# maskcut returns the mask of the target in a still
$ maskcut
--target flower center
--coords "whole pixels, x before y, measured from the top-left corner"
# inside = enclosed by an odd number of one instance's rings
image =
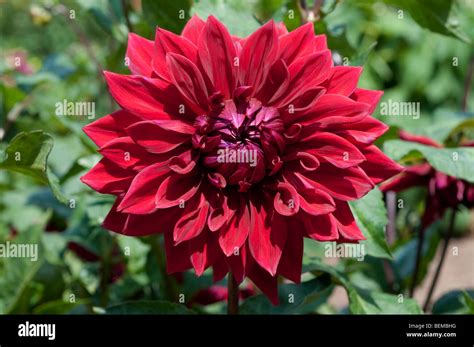
[[[203,115],[196,118],[195,125],[198,131],[193,138],[193,143],[196,148],[200,148],[203,158],[203,165],[209,169],[209,178],[212,183],[221,188],[227,185],[238,185],[240,191],[247,191],[252,185],[261,181],[265,176],[272,175],[278,171],[282,165],[280,157],[284,150],[285,142],[282,136],[283,130],[283,123],[276,108],[262,106],[261,102],[255,99],[248,100],[225,100],[208,115]]]

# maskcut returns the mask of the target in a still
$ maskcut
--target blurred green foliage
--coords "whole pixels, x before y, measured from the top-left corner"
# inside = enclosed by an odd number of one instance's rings
[[[130,238],[111,234],[100,227],[113,199],[93,192],[78,180],[98,159],[95,146],[80,130],[92,120],[85,117],[56,116],[56,103],[66,100],[94,102],[97,117],[110,113],[117,108],[107,91],[102,70],[128,74],[124,61],[128,31],[132,31],[149,39],[153,38],[156,24],[178,34],[192,14],[205,18],[211,14],[222,20],[234,35],[246,36],[268,20],[284,21],[291,31],[308,19],[314,19],[315,33],[326,34],[337,64],[364,65],[360,87],[385,91],[383,100],[421,102],[421,117],[379,116],[393,128],[378,142],[385,142],[393,156],[401,160],[416,149],[419,157],[427,157],[437,169],[473,181],[474,155],[467,150],[464,166],[446,167],[437,149],[404,148],[396,141],[398,128],[430,136],[451,147],[456,147],[463,141],[474,138],[474,99],[465,86],[465,79],[474,64],[474,2],[469,0],[324,0],[318,9],[319,1],[273,0],[175,0],[171,1],[137,0],[64,0],[14,0],[0,3],[0,150],[3,159],[0,164],[0,242],[37,243],[40,249],[39,260],[0,258],[0,313],[191,313],[179,300],[182,294],[186,303],[199,290],[213,284],[210,272],[198,279],[190,272],[177,277],[165,274],[161,237]],[[400,300],[398,294],[406,294],[414,268],[415,231],[419,229],[425,191],[415,189],[402,195],[407,206],[398,213],[396,243],[388,245],[385,238],[386,212],[381,193],[377,190],[351,206],[366,237],[369,253],[363,263],[343,259],[336,267],[323,263],[324,244],[306,243],[303,285],[283,284],[279,296],[295,295],[295,303],[273,307],[261,294],[246,300],[242,306],[242,313],[337,313],[327,301],[336,286],[345,287],[350,305],[343,313],[421,313],[418,303],[411,299]],[[433,306],[434,313],[473,313],[471,290],[449,293]],[[423,256],[421,283],[440,240],[440,225],[431,227]],[[469,212],[463,210],[455,229],[462,236],[469,227]],[[224,302],[204,307],[196,306],[192,310],[203,313],[224,313]],[[383,271],[384,261],[395,271],[395,282],[390,289]],[[28,154],[20,166],[11,161],[17,151]]]

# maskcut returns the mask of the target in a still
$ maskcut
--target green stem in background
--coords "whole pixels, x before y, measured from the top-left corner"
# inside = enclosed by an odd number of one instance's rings
[[[151,238],[151,248],[159,269],[162,280],[162,284],[166,298],[170,301],[175,302],[178,296],[178,292],[176,282],[174,278],[167,273],[166,268],[165,257],[163,253],[163,248],[161,244],[159,236],[156,236]]]
[[[464,91],[461,109],[462,109],[463,113],[467,111],[468,98],[472,83],[473,79],[474,71],[474,56],[472,56],[470,60],[469,66],[466,77],[464,85]]]
[[[313,6],[309,8],[305,0],[297,0],[296,4],[300,13],[301,19],[301,25],[302,25],[308,22],[314,22],[319,21],[320,17],[320,9],[324,2],[324,0],[315,0]]]
[[[102,307],[106,307],[108,305],[109,297],[109,285],[111,274],[111,262],[112,252],[115,245],[115,237],[110,245],[105,238],[102,241],[102,249],[106,250],[105,254],[101,257],[100,266],[100,302]]]
[[[102,65],[96,55],[92,44],[87,36],[80,26],[74,20],[69,17],[69,9],[64,6],[60,7],[60,13],[62,13],[67,24],[77,37],[80,43],[82,44],[90,58],[94,64],[97,70],[98,80],[105,81],[103,74],[104,69]],[[109,93],[110,108],[115,108],[115,103],[113,99]]]
[[[423,248],[425,232],[424,228],[420,228],[418,234],[418,239],[416,257],[415,266],[412,279],[410,290],[410,297],[414,297],[414,292],[417,284],[420,265],[421,265],[422,252]]]
[[[437,282],[446,257],[448,246],[451,238],[453,234],[455,222],[456,213],[456,209],[452,209],[452,213],[450,219],[449,226],[444,238],[444,243],[440,259],[434,276],[427,296],[424,304],[423,309],[426,312],[430,304],[431,298],[433,294],[436,287]]]
[[[133,32],[133,28],[129,17],[129,11],[126,0],[121,0],[121,3],[123,12],[127,27],[129,32]]]
[[[229,271],[228,278],[228,290],[227,309],[227,313],[230,315],[237,315],[239,312],[239,286],[232,273],[230,272]]]
[[[396,192],[387,192],[385,196],[388,214],[388,223],[386,231],[386,235],[387,243],[390,247],[392,245],[395,239],[396,233]],[[383,260],[383,267],[387,286],[392,293],[396,292],[394,286],[395,281],[395,277],[391,262],[387,260]]]

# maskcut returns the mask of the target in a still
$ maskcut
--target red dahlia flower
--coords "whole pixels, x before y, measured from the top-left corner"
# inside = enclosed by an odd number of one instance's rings
[[[105,228],[125,235],[138,236],[164,232],[168,269],[170,273],[193,268],[199,276],[209,267],[213,268],[215,281],[231,272],[239,284],[247,276],[276,304],[277,300],[277,276],[281,275],[295,282],[300,282],[304,236],[320,241],[355,242],[364,239],[352,216],[348,201],[361,198],[378,183],[399,172],[401,168],[372,144],[388,127],[371,116],[383,92],[356,88],[361,67],[334,66],[324,35],[316,36],[310,23],[288,34],[284,24],[267,23],[245,39],[231,36],[223,24],[211,15],[206,22],[194,16],[179,36],[157,27],[155,42],[130,34],[127,53],[133,75],[105,74],[112,95],[122,109],[85,126],[85,132],[100,147],[99,151],[104,157],[82,180],[97,192],[116,195],[117,201],[103,223]]]
[[[436,220],[442,218],[445,212],[449,208],[457,208],[457,206],[462,204],[469,208],[474,208],[474,185],[466,181],[445,174],[436,170],[428,163],[425,162],[408,166],[405,171],[397,175],[390,180],[383,183],[380,187],[382,191],[390,191],[399,192],[415,186],[422,186],[427,187],[428,191],[425,204],[425,211],[422,218],[422,225],[424,228],[428,226]],[[427,137],[415,135],[405,131],[400,131],[400,139],[411,142],[414,142],[433,147],[442,148],[443,145]],[[471,142],[464,145],[472,147],[474,143]]]

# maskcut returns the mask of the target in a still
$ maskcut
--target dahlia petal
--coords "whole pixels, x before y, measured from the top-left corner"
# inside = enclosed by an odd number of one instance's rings
[[[271,67],[269,71],[268,76],[262,85],[261,89],[256,93],[256,97],[263,102],[265,102],[271,105],[277,100],[285,93],[288,88],[289,84],[289,72],[287,67],[285,63],[282,59],[278,59]]]
[[[397,192],[402,191],[415,186],[423,186],[427,185],[432,175],[433,170],[429,163],[424,163],[415,165],[405,168],[405,171],[397,175],[388,181],[384,182],[380,185],[380,189],[384,192],[391,191]]]
[[[193,150],[187,150],[179,155],[171,157],[169,161],[168,166],[171,170],[179,174],[188,174],[193,171],[196,166],[196,164],[198,157]]]
[[[209,214],[208,221],[208,226],[211,231],[216,231],[220,229],[228,220],[228,216],[226,214],[225,210],[221,208],[215,208],[214,210],[213,208]]]
[[[288,34],[288,31],[284,22],[277,22],[275,25],[275,27],[278,37],[280,37],[284,35]]]
[[[170,76],[173,83],[183,96],[189,102],[189,106],[198,114],[204,113],[209,108],[209,98],[204,80],[199,69],[188,59],[175,53],[169,53],[166,57],[167,64],[170,72]]]
[[[102,225],[105,229],[118,233],[122,233],[128,217],[128,214],[117,212],[117,208],[121,201],[121,199],[117,198],[113,205],[111,209],[108,213],[103,222]]]
[[[158,119],[171,119],[170,112],[177,114],[179,111],[180,98],[177,97],[176,92],[170,89],[171,85],[167,82],[157,79],[153,79],[135,75],[122,75],[109,72],[104,72],[105,77],[109,86],[109,90],[113,97],[122,108],[143,119],[151,120]]]
[[[419,143],[424,145],[431,146],[439,148],[443,148],[443,145],[434,140],[430,138],[425,136],[412,134],[406,131],[400,129],[399,134],[400,139],[406,141]]]
[[[129,60],[129,68],[133,74],[147,76],[145,77],[150,77],[153,71],[151,66],[152,62],[154,45],[153,41],[148,40],[133,33],[130,33],[128,37],[128,44],[126,54],[126,56]]]
[[[236,252],[234,252],[228,257],[226,257],[226,262],[236,282],[240,284],[245,278],[248,266],[249,266],[249,256],[246,243]]]
[[[299,115],[295,114],[293,121],[300,123],[304,126],[307,126],[305,130],[309,133],[314,133],[314,127],[324,128],[333,125],[338,127],[342,124],[346,123],[350,124],[359,122],[368,116],[369,105],[354,101],[344,96],[333,94],[324,94],[319,98],[317,103],[303,114]]]
[[[295,113],[303,113],[314,106],[317,102],[320,96],[322,96],[326,92],[326,88],[320,87],[308,88],[305,92],[298,95],[292,100],[288,101],[288,105],[285,109],[284,107],[284,111],[281,115],[284,120],[288,120],[295,117]],[[275,107],[278,107],[282,104],[276,104]]]
[[[357,199],[362,197],[374,188],[374,184],[361,168],[355,167],[340,169],[328,164],[322,163],[320,169],[313,171],[309,171],[301,173],[295,173],[299,178],[305,180],[309,179],[312,186],[316,188],[321,188],[335,198],[345,201]]]
[[[361,73],[362,73],[362,67],[350,66],[335,66],[331,71],[331,76],[328,81],[327,88],[327,94],[337,94],[346,96],[350,96],[355,90]]]
[[[268,215],[264,208],[261,206],[257,207],[251,203],[250,206],[252,227],[251,227],[249,235],[249,245],[252,256],[260,266],[273,276],[275,276],[278,265],[287,237],[287,230],[286,223],[283,217],[277,213],[273,213],[273,216]]]
[[[272,66],[278,55],[278,38],[273,20],[262,26],[256,31],[246,38],[240,54],[239,65],[239,78],[242,85],[249,86],[253,86],[256,91],[260,89],[265,80],[269,70],[270,66]]]
[[[290,65],[292,62],[301,57],[313,53],[314,48],[312,44],[314,39],[314,30],[313,23],[308,22],[289,33],[285,35],[279,37],[280,43],[280,58],[284,60],[287,65]]]
[[[368,116],[356,123],[344,124],[340,124],[339,129],[334,128],[334,132],[340,136],[345,138],[351,142],[362,145],[369,145],[373,143],[376,139],[382,135],[388,130],[388,126],[376,119],[370,116]]]
[[[232,210],[228,207],[229,198],[225,195],[214,194],[216,195],[211,195],[209,200],[211,207],[207,223],[210,230],[214,232],[220,229],[226,222],[230,221],[234,214],[236,209],[236,207]]]
[[[305,230],[307,235],[311,238],[318,241],[324,242],[329,241],[333,241],[338,239],[337,219],[330,213],[329,214],[317,215],[319,216],[307,215],[307,214],[302,217],[303,222],[305,225]]]
[[[219,234],[219,244],[222,250],[227,257],[231,256],[233,254],[240,249],[247,239],[249,233],[250,223],[250,214],[249,210],[244,201],[240,201],[245,205],[239,207],[238,211],[234,215],[228,224],[221,228]]]
[[[327,39],[326,35],[316,35],[313,42],[314,50],[315,52],[325,50],[329,49],[328,48],[327,43]]]
[[[191,263],[195,270],[197,276],[201,276],[208,267],[213,264],[214,260],[218,257],[218,247],[215,242],[212,234],[208,230],[204,230],[199,236],[194,238],[189,241],[189,251]]]
[[[183,134],[191,135],[195,133],[196,129],[190,124],[181,120],[156,120],[152,122],[165,130],[168,130]]]
[[[346,168],[355,166],[366,160],[365,156],[360,152],[358,148],[348,141],[341,137],[328,132],[317,132],[308,137],[303,137],[301,140],[303,144],[298,147],[303,146],[309,148],[307,152],[314,155],[322,161],[326,161],[339,168]]]
[[[201,181],[200,177],[188,177],[181,175],[173,175],[166,178],[161,184],[156,194],[155,201],[157,207],[161,209],[176,206],[186,202],[195,195],[199,188]]]
[[[170,171],[168,167],[162,163],[157,163],[146,168],[137,174],[133,180],[128,190],[118,208],[119,211],[128,213],[139,214],[150,214],[158,209],[155,202],[155,196],[160,185],[165,179],[169,177]]]
[[[289,236],[285,245],[280,262],[278,268],[278,274],[279,274],[298,284],[301,282],[302,265],[303,251],[304,242],[303,241],[303,236],[301,232],[301,228],[298,224],[291,228],[291,236]]]
[[[183,212],[181,217],[175,225],[173,237],[176,244],[186,241],[198,236],[203,230],[206,224],[209,208],[209,204],[205,200],[204,194],[201,194],[200,197],[194,199],[197,203],[192,202],[187,204]]]
[[[96,191],[105,194],[117,194],[122,193],[127,190],[134,176],[134,171],[124,169],[114,163],[107,158],[103,158],[88,172],[80,178],[81,181]]]
[[[169,53],[177,54],[188,59],[193,63],[197,63],[197,46],[184,37],[158,27],[157,27],[156,31],[152,64],[155,73],[160,77],[166,81],[170,81],[170,76],[166,58]]]
[[[126,127],[133,123],[141,120],[125,110],[120,110],[103,117],[85,126],[83,130],[94,143],[100,147],[106,144],[107,142],[116,138],[126,136],[124,129]]]
[[[205,26],[205,22],[198,16],[197,15],[193,15],[189,21],[186,24],[183,29],[181,36],[187,39],[193,43],[197,46],[201,33]]]
[[[170,210],[162,210],[158,212],[147,215],[134,215],[118,212],[117,208],[123,199],[117,198],[110,211],[104,220],[103,227],[114,232],[129,236],[145,236],[170,231],[170,226],[174,225],[177,218],[177,212]]]
[[[341,236],[348,240],[355,241],[365,240],[366,239],[362,233],[357,225],[347,202],[341,201],[336,201],[336,210],[332,213],[337,221],[337,227],[339,232]]]
[[[237,57],[234,45],[230,36],[225,26],[221,23],[213,16],[209,16],[205,27],[200,38],[198,46],[199,58],[202,68],[212,83],[215,91],[220,91],[225,98],[231,98],[236,85],[236,69],[234,62]]]
[[[335,203],[332,197],[327,193],[321,190],[313,189],[299,189],[300,197],[300,204],[301,208],[307,213],[311,215],[315,215],[327,214],[335,210]]]
[[[150,163],[157,160],[157,157],[151,154],[138,145],[128,136],[116,138],[111,140],[99,149],[99,152],[105,157],[119,166],[125,169],[132,168],[141,162]]]
[[[164,233],[164,239],[166,255],[166,265],[167,273],[171,274],[185,271],[192,267],[191,260],[190,262],[189,242],[182,243],[178,245],[174,245],[173,236],[173,232],[172,231]]]
[[[383,94],[383,91],[373,90],[368,90],[360,88],[356,88],[354,92],[351,94],[350,98],[356,101],[367,104],[370,106],[368,111],[370,115],[374,112]]]
[[[189,141],[192,137],[188,134],[184,134],[171,130],[164,129],[162,124],[152,121],[142,121],[134,124],[127,128],[126,131],[133,140],[136,143],[151,153],[166,153],[176,148],[182,144]]]
[[[299,195],[296,190],[292,185],[287,183],[280,182],[270,189],[276,190],[274,198],[274,205],[275,211],[284,216],[291,216],[296,214],[299,210],[300,204]]]
[[[287,154],[283,157],[283,161],[287,163],[288,167],[294,169],[294,171],[301,171],[301,167],[305,171],[313,171],[317,169],[320,165],[320,161],[314,155],[309,153],[305,151],[291,151],[295,148],[289,148]],[[299,165],[295,165],[291,162],[294,161],[297,160]]]
[[[364,155],[367,159],[367,161],[362,163],[360,166],[365,172],[372,180],[376,184],[380,183],[399,173],[403,171],[403,167],[388,157],[378,148],[374,145],[372,145],[361,149]]]
[[[333,63],[331,57],[330,50],[317,52],[297,59],[288,67],[290,75],[290,80],[289,85],[291,86],[291,90],[281,103],[282,104],[286,104],[291,100],[302,94],[307,90],[316,86],[325,80],[329,77],[329,72]]]
[[[278,294],[278,280],[277,276],[273,276],[271,275],[257,264],[255,263],[248,273],[248,276],[254,283],[269,299],[274,305],[278,305],[279,301]]]
[[[126,224],[123,231],[123,234],[129,236],[146,236],[156,234],[169,232],[172,228],[171,226],[175,224],[179,215],[179,213],[171,209],[165,210],[160,210],[148,215],[138,215],[130,214]]]
[[[221,255],[212,265],[213,269],[213,280],[214,282],[218,282],[222,280],[227,274],[229,272],[229,268],[226,262],[226,260],[225,256]]]

